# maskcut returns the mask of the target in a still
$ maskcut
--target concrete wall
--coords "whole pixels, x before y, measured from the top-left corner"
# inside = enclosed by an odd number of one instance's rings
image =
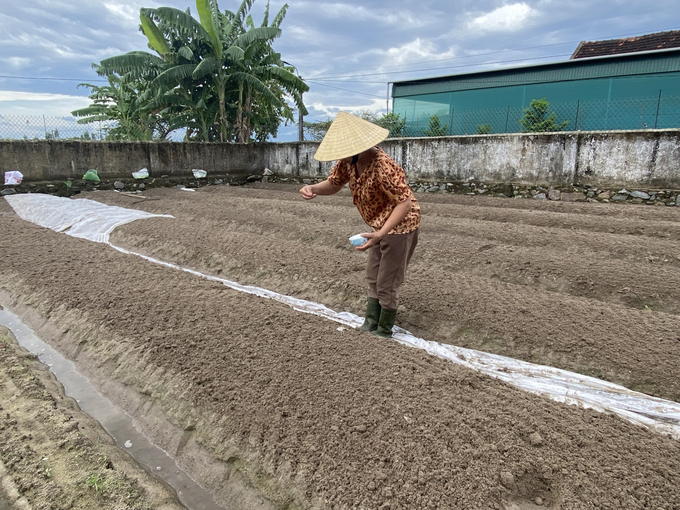
[[[410,180],[455,181],[471,180],[549,185],[580,183],[596,186],[633,186],[680,187],[680,130],[648,130],[637,131],[535,134],[482,135],[461,137],[390,139],[380,145],[405,169]],[[318,142],[259,144],[246,145],[154,142],[8,141],[0,141],[0,172],[20,170],[26,181],[57,180],[81,177],[88,168],[96,168],[101,179],[125,177],[146,166],[152,176],[169,175],[175,176],[188,175],[195,168],[216,174],[261,173],[266,166],[278,174],[322,177],[329,174],[332,163],[320,163],[313,159]]]

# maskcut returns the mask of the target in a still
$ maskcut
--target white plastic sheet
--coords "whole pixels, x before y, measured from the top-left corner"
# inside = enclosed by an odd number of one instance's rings
[[[504,381],[514,386],[539,395],[545,395],[556,401],[616,414],[631,422],[680,439],[680,404],[642,394],[608,382],[550,367],[537,365],[505,357],[424,340],[400,328],[395,328],[394,339],[400,343],[424,350],[429,353]],[[54,230],[98,242],[108,243],[108,236],[116,226],[145,217],[160,216],[139,211],[104,205],[90,200],[73,200],[45,195],[13,195],[5,197],[21,218]],[[363,318],[349,312],[336,312],[320,304],[298,299],[253,286],[246,286],[132,252],[110,245],[121,252],[136,255],[153,262],[227,285],[233,289],[284,303],[299,311],[320,316],[357,329],[363,322]]]
[[[75,200],[43,194],[16,194],[5,197],[18,215],[23,219],[58,232],[63,232],[74,237],[78,237],[97,242],[108,243],[110,233],[118,226],[139,219],[162,216],[168,217],[172,215],[160,215],[113,206],[109,206],[95,201],[84,199]]]

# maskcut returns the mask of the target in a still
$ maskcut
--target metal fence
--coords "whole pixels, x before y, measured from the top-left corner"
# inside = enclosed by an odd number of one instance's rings
[[[680,128],[680,96],[662,96],[656,97],[645,97],[606,101],[579,101],[567,103],[549,103],[546,118],[551,117],[554,130],[567,131],[596,131],[662,129]],[[399,136],[412,137],[482,134],[513,133],[530,131],[522,121],[527,119],[526,114],[528,107],[508,106],[499,108],[467,110],[462,108],[409,118]]]
[[[606,101],[579,101],[568,103],[549,103],[545,117],[556,131],[596,131],[662,129],[680,128],[680,96],[658,96]],[[493,134],[526,132],[527,107],[508,106],[500,108],[465,110],[459,109],[444,110],[434,113],[413,118],[406,117],[406,123],[398,131],[390,133],[392,137],[426,137],[456,135]],[[76,117],[68,116],[58,117],[6,115],[0,114],[0,139],[21,140],[110,140],[117,126],[116,121],[100,121],[88,124],[78,124]],[[202,139],[195,132],[183,129],[172,131],[161,139],[180,142],[186,139]],[[297,126],[288,126],[287,137],[296,140]],[[315,140],[305,127],[305,140]]]
[[[77,124],[77,118],[70,116],[36,116],[4,115],[0,114],[0,140],[106,140],[112,138],[108,135],[117,127],[116,121],[98,121],[87,124]],[[172,141],[183,141],[186,129],[172,131],[165,139]]]

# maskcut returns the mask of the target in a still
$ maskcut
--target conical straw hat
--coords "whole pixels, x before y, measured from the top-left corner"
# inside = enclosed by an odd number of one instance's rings
[[[389,130],[378,126],[370,122],[345,112],[338,112],[314,156],[317,161],[333,161],[353,156],[371,148],[385,139],[389,136]]]

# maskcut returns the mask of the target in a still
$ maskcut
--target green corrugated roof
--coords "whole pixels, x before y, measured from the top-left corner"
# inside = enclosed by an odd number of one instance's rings
[[[440,77],[397,82],[393,84],[392,97],[398,97],[517,85],[565,81],[672,72],[680,71],[680,48],[666,50],[570,60],[558,62],[453,75]]]

